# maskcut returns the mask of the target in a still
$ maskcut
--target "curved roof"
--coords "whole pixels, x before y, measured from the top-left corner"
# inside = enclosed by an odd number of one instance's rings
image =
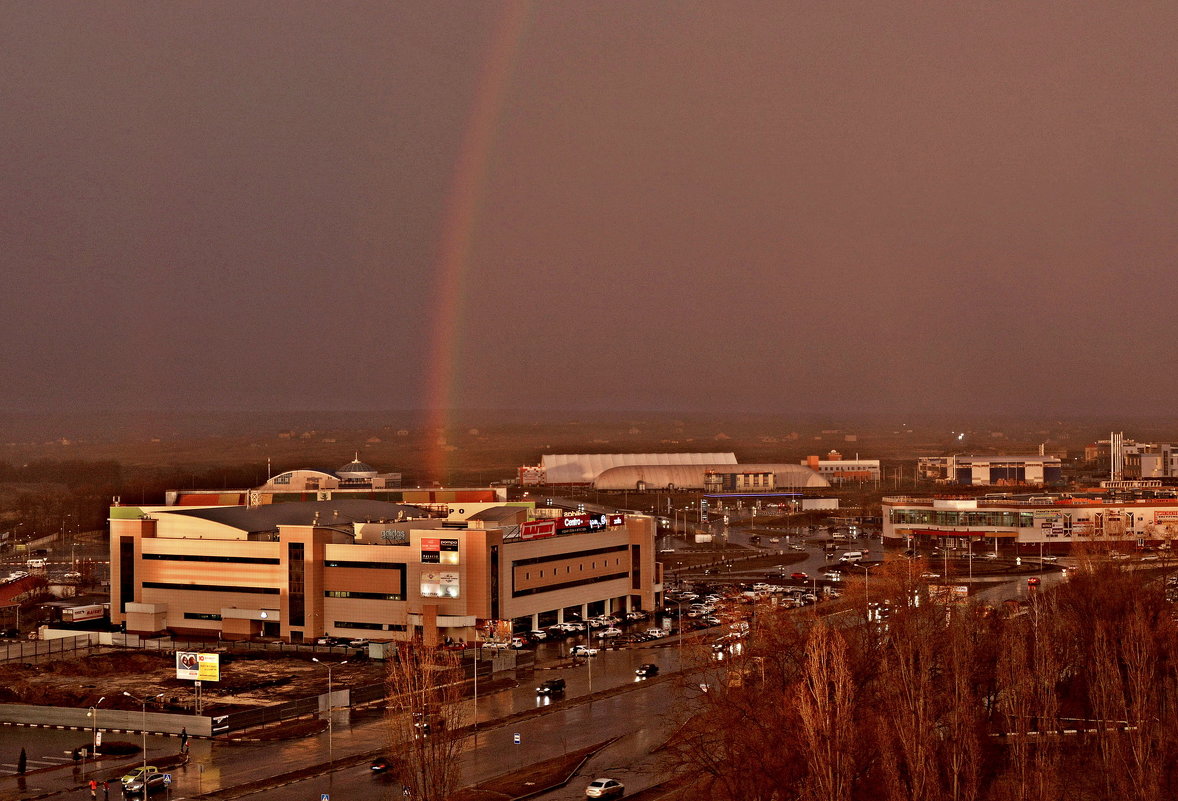
[[[571,454],[543,455],[541,465],[545,472],[545,481],[550,484],[579,483],[591,483],[602,473],[615,467],[642,465],[693,466],[716,465],[733,465],[737,463],[735,453],[652,453],[646,454],[619,453],[615,454]]]
[[[745,465],[723,464],[702,465],[631,465],[616,467],[603,471],[593,482],[594,488],[604,490],[634,490],[641,484],[650,489],[676,488],[703,489],[705,472],[741,473],[762,472],[774,472],[777,489],[830,487],[828,481],[815,471],[807,467],[794,464],[755,464]]]
[[[378,475],[377,471],[369,465],[361,461],[357,458],[334,471],[339,478],[370,478]]]

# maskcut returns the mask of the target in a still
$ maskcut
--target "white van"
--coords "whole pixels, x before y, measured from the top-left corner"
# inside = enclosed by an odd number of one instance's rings
[[[25,562],[29,570],[44,570],[48,564],[45,558],[31,558]]]
[[[861,561],[864,557],[863,551],[849,551],[843,553],[839,560],[840,562],[847,563],[853,563]]]

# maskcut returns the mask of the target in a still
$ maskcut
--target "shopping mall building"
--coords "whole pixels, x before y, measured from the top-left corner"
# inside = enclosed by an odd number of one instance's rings
[[[1077,543],[1101,543],[1117,548],[1169,547],[1170,540],[1178,539],[1178,494],[1166,488],[1149,491],[1019,495],[988,497],[885,497],[882,501],[883,535],[885,544],[1000,550],[1026,546],[1064,553]]]
[[[661,601],[661,578],[654,556],[655,519],[641,515],[576,514],[501,502],[455,502],[444,517],[432,517],[420,507],[374,500],[335,498],[324,501],[205,507],[111,507],[111,618],[130,632],[192,635],[230,639],[266,637],[298,642],[330,635],[378,640],[420,638],[429,645],[450,640],[470,642],[602,613],[655,608]]]

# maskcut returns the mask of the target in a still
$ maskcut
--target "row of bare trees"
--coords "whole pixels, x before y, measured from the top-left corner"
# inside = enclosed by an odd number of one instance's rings
[[[866,596],[848,591],[845,611],[824,617],[760,608],[741,648],[718,663],[701,653],[701,667],[686,683],[685,720],[667,751],[673,768],[697,771],[706,797],[747,801],[852,801],[1055,801],[1062,796],[1080,799],[1134,798],[1144,801],[1173,797],[1178,784],[1178,633],[1158,575],[1128,572],[1093,559],[1056,588],[998,608],[931,603],[918,579],[923,569],[902,560],[884,564],[870,582],[871,600],[887,600],[888,614],[882,621],[863,624]]]

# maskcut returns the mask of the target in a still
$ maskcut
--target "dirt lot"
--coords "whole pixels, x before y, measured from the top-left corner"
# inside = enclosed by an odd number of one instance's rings
[[[78,707],[86,707],[105,695],[104,708],[139,709],[138,705],[121,694],[125,691],[140,697],[165,693],[158,711],[189,711],[193,702],[193,682],[176,680],[174,657],[169,653],[118,650],[99,652],[87,657],[25,665],[16,663],[0,665],[0,703],[23,703]],[[229,653],[221,655],[221,682],[203,684],[205,711],[232,707],[260,706],[326,692],[327,670],[308,659],[261,657]],[[384,680],[384,662],[350,662],[332,670],[333,684],[337,687],[373,684]]]

